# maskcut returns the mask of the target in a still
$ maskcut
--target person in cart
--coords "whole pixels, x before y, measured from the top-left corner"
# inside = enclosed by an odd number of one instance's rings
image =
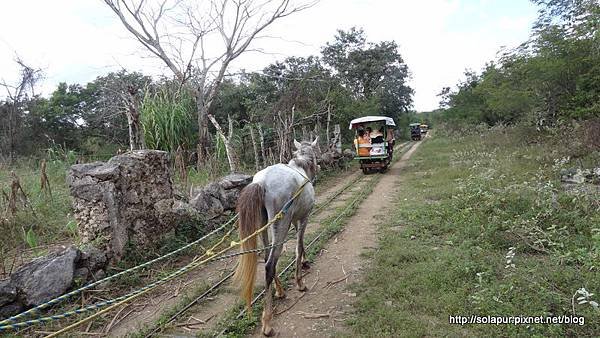
[[[370,136],[371,140],[371,143],[383,143],[384,137],[383,139],[384,128],[382,127],[380,128],[372,132],[371,132]]]
[[[354,143],[357,155],[360,156],[369,156],[371,148],[370,146],[371,144],[371,140],[364,128],[360,128],[357,132],[357,138],[355,138]]]
[[[354,144],[356,151],[355,159],[359,161],[360,167],[364,174],[368,174],[374,171],[384,173],[388,168],[391,163],[391,157],[389,141],[393,141],[393,129],[396,125],[392,118],[384,116],[364,116],[350,121],[349,129],[356,129],[356,135],[354,140]]]

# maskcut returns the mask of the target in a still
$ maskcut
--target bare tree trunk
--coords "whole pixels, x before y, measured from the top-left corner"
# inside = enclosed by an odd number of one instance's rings
[[[334,127],[334,142],[332,142],[332,148],[334,144],[335,146],[336,152],[341,153],[342,153],[341,144],[341,131],[340,126],[339,124],[335,124]]]
[[[129,96],[127,99],[127,109],[126,113],[128,121],[129,136],[130,142],[130,150],[138,150],[145,149],[142,126],[141,128],[139,105],[137,95],[138,90],[132,86],[128,86],[128,92]]]
[[[15,126],[16,122],[15,121],[15,117],[17,112],[17,108],[15,103],[9,105],[8,109],[9,115],[8,131],[9,137],[8,152],[8,157],[9,163],[13,163],[13,156],[15,149]]]
[[[260,144],[262,159],[263,166],[267,166],[267,158],[265,146],[264,135],[262,127],[259,123],[257,126],[259,134],[260,140]]]
[[[255,170],[259,172],[260,167],[260,163],[258,149],[255,136],[254,129],[251,124],[249,124],[250,134],[253,150],[254,154],[255,166]]]
[[[288,119],[286,116],[282,116],[281,112],[278,112],[280,126],[277,130],[280,141],[279,163],[284,163],[291,158],[292,152],[292,139],[295,139],[295,129],[293,128],[294,124],[295,106],[293,106],[291,110],[291,115]]]
[[[332,105],[328,104],[327,111],[327,116],[326,131],[327,147],[330,148],[331,148],[331,144],[330,131],[331,113],[331,106]]]
[[[309,141],[311,141],[319,137],[320,129],[320,124],[321,122],[319,117],[317,115],[317,119],[314,127],[314,131],[311,132],[312,135],[311,136],[309,139]],[[316,146],[320,154],[321,151],[319,145],[318,141]]]
[[[208,119],[212,122],[213,126],[216,128],[218,133],[222,140],[223,140],[230,169],[230,172],[233,173],[238,170],[237,165],[237,157],[234,149],[231,143],[231,140],[233,136],[233,121],[228,114],[228,122],[229,128],[227,137],[220,125],[216,120],[211,114],[207,114]]]
[[[207,108],[205,105],[203,88],[198,88],[196,91],[197,122],[198,126],[198,133],[197,156],[197,169],[199,172],[207,160],[208,154],[208,139]]]

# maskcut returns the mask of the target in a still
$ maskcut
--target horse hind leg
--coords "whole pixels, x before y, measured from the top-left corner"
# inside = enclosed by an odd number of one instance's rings
[[[275,287],[275,296],[280,299],[285,298],[286,296],[285,291],[280,280],[278,276],[276,276],[274,277]]]
[[[274,276],[275,286],[275,294],[277,298],[285,298],[285,292],[283,288],[280,280],[277,275]],[[268,237],[268,233],[267,231],[263,231],[261,235],[262,235],[262,239],[264,247],[267,247],[269,244]],[[265,263],[268,261],[270,250],[265,250],[264,255],[264,259]]]
[[[307,223],[307,219],[303,219],[299,224],[297,235],[296,256],[296,265],[295,278],[298,291],[306,291],[307,287],[303,284],[302,275],[302,268],[309,264],[305,259],[304,236],[304,232],[306,228]]]
[[[268,229],[264,231],[262,231],[261,235],[263,246],[264,247],[266,248],[269,244],[269,233]],[[266,224],[270,218],[267,210],[265,207],[262,211],[262,224]],[[264,250],[264,262],[266,263],[268,259],[270,250]]]
[[[274,334],[274,330],[271,325],[271,321],[273,317],[273,298],[272,285],[274,280],[277,289],[282,288],[279,290],[283,293],[283,289],[276,275],[276,269],[277,263],[282,251],[283,245],[289,226],[289,218],[286,223],[286,217],[283,221],[276,224],[275,225],[272,238],[272,243],[277,243],[279,244],[271,248],[268,260],[265,265],[266,292],[265,297],[264,307],[261,320],[262,328],[262,333],[266,336],[270,336]],[[287,223],[287,227],[283,225]]]
[[[263,245],[265,247],[267,247],[269,244],[268,231],[263,231],[261,234]],[[270,250],[265,250],[264,253],[264,262],[266,263],[268,259]]]

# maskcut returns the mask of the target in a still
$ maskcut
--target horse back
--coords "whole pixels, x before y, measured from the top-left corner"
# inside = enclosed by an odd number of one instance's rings
[[[253,177],[253,183],[259,183],[265,190],[264,202],[270,217],[283,208],[283,207],[302,186],[306,180],[300,173],[286,165],[282,164],[276,164],[260,171]],[[308,215],[314,204],[315,196],[314,189],[311,183],[307,183],[304,187],[301,193],[296,199],[292,205],[291,212],[294,220],[302,218]]]

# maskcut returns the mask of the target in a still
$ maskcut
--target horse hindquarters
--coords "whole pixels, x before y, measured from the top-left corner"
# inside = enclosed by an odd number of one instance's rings
[[[265,191],[261,185],[253,182],[242,190],[237,203],[237,211],[239,215],[238,223],[240,240],[246,238],[254,233],[267,222],[265,215],[264,200]],[[257,266],[257,253],[248,253],[243,255],[239,256],[238,265],[235,272],[234,281],[240,288],[241,297],[246,301],[248,313],[251,311],[251,304],[256,272]],[[257,246],[256,234],[241,244],[241,251],[255,250]]]

